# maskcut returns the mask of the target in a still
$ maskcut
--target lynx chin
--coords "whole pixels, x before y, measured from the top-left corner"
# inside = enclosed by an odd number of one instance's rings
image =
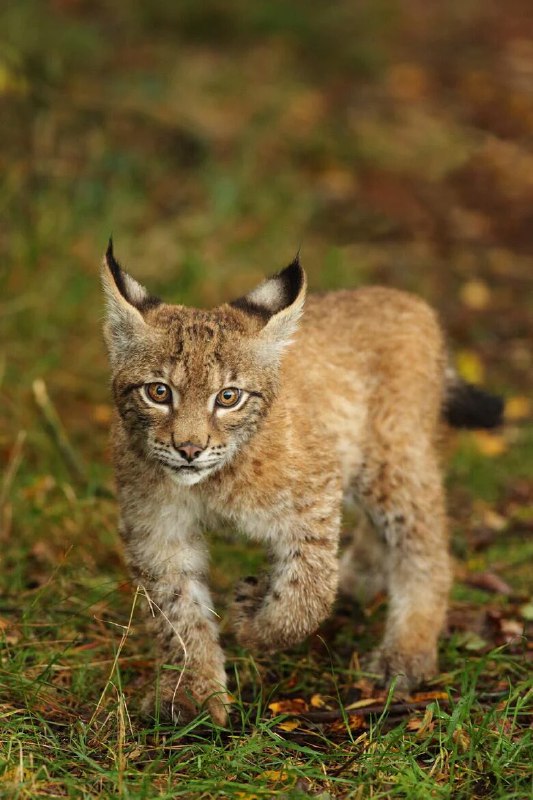
[[[133,580],[143,588],[150,602],[149,629],[158,644],[161,662],[176,668],[161,671],[157,700],[164,715],[182,723],[206,707],[217,724],[226,722],[228,701],[223,653],[218,640],[217,620],[207,585],[208,559],[202,531],[212,520],[223,519],[267,547],[271,565],[268,575],[244,578],[237,587],[230,613],[238,642],[261,653],[292,646],[314,631],[331,610],[338,590],[365,599],[382,590],[389,592],[388,611],[382,643],[375,649],[370,666],[385,682],[396,676],[406,689],[430,677],[437,671],[437,642],[446,614],[451,575],[442,480],[436,448],[443,422],[463,427],[493,427],[501,423],[503,401],[461,381],[450,367],[443,336],[434,312],[419,298],[396,290],[376,287],[309,295],[304,308],[306,277],[298,259],[240,299],[208,311],[165,303],[152,296],[118,265],[110,242],[101,272],[108,307],[105,334],[111,365],[116,409],[112,437],[120,510],[120,530]],[[354,501],[364,513],[351,545],[339,560],[338,545],[343,500]],[[146,710],[154,709],[155,693],[145,700]]]

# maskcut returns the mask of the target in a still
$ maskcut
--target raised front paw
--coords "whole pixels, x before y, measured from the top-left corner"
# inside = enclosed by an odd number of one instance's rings
[[[378,676],[380,682],[387,685],[394,683],[395,691],[399,693],[407,693],[434,676],[437,672],[437,657],[436,648],[420,651],[411,652],[386,645],[382,645],[371,654],[367,662],[368,671]]]
[[[238,585],[235,598],[230,611],[232,624],[239,644],[258,653],[263,654],[299,644],[310,633],[317,628],[329,609],[329,603],[308,594],[305,603],[291,595],[286,596],[277,590],[273,590],[267,576],[256,579],[247,578]]]
[[[249,576],[239,581],[235,588],[234,599],[230,609],[231,623],[240,644],[251,649],[256,649],[259,644],[254,620],[263,603],[269,587],[269,579],[265,574],[258,576]]]
[[[228,717],[227,708],[230,702],[229,697],[222,685],[218,685],[210,679],[197,675],[193,682],[190,678],[186,681],[182,680],[183,675],[180,671],[169,670],[163,672],[158,686],[148,692],[142,703],[142,713],[147,716],[181,725],[191,721],[206,710],[217,725],[226,726]]]
[[[248,576],[242,579],[236,584],[234,595],[234,606],[239,613],[249,616],[255,614],[264,599],[269,587],[269,580],[267,575],[260,575],[258,576]]]

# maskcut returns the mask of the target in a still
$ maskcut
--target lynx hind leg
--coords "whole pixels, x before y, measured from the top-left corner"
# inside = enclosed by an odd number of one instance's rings
[[[395,678],[398,690],[406,690],[436,674],[438,637],[444,623],[451,578],[442,483],[439,468],[432,446],[429,442],[406,454],[397,450],[391,459],[391,448],[382,453],[382,458],[369,466],[360,488],[361,498],[387,544],[388,554],[387,585],[389,600],[385,631],[382,643],[373,656],[370,667],[387,682]]]
[[[386,544],[380,539],[374,526],[365,514],[362,513],[353,531],[351,541],[342,555],[340,560],[339,589],[340,593],[355,600],[363,606],[370,602],[381,592],[385,591],[387,586],[386,568],[387,550]]]

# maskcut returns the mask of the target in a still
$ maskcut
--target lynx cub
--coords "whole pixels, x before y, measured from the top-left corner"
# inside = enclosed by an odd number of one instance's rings
[[[182,722],[206,706],[215,721],[223,725],[227,716],[226,678],[216,619],[206,582],[208,559],[201,529],[212,520],[224,519],[267,547],[272,566],[268,577],[244,579],[237,588],[231,613],[238,642],[261,653],[293,645],[315,630],[330,611],[339,586],[347,592],[388,590],[389,606],[383,641],[374,653],[373,668],[386,680],[398,675],[406,687],[434,675],[437,668],[437,640],[444,621],[451,578],[443,492],[436,445],[441,420],[470,427],[492,427],[501,421],[502,401],[460,381],[448,367],[443,334],[432,310],[420,299],[393,289],[371,288],[309,296],[303,316],[306,279],[298,259],[240,299],[208,311],[166,304],[151,296],[115,262],[111,241],[102,267],[107,304],[105,334],[112,370],[116,414],[112,434],[121,516],[120,529],[133,578],[149,598],[151,632],[158,642],[162,662],[176,667],[161,672],[159,695],[163,714]],[[338,544],[343,498],[356,501],[372,524],[338,561]]]

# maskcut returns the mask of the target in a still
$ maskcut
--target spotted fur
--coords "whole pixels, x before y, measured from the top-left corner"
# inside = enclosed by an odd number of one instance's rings
[[[121,531],[132,575],[148,597],[150,633],[158,642],[162,662],[174,668],[162,670],[158,689],[162,712],[181,722],[205,706],[217,722],[225,723],[228,702],[223,654],[218,641],[217,621],[207,586],[207,552],[201,529],[220,518],[267,547],[271,562],[270,574],[244,580],[237,588],[231,614],[238,642],[261,653],[290,646],[308,636],[329,613],[339,585],[346,592],[371,593],[386,587],[390,597],[384,639],[374,655],[373,666],[387,680],[397,675],[408,686],[431,676],[437,668],[437,640],[444,621],[451,576],[441,475],[436,448],[446,390],[447,359],[441,329],[432,310],[418,298],[392,289],[372,288],[309,296],[302,321],[306,276],[297,261],[238,301],[207,311],[166,304],[152,297],[117,265],[110,247],[104,260],[103,279],[108,311],[105,332],[112,369],[116,413],[112,435],[121,517]],[[338,542],[343,498],[357,502],[372,525],[360,532],[338,566]],[[160,406],[148,399],[145,385],[160,381],[172,390],[172,405]],[[217,391],[232,386],[244,392],[235,410],[217,407]],[[195,445],[200,454],[189,464],[178,448],[183,442]]]

